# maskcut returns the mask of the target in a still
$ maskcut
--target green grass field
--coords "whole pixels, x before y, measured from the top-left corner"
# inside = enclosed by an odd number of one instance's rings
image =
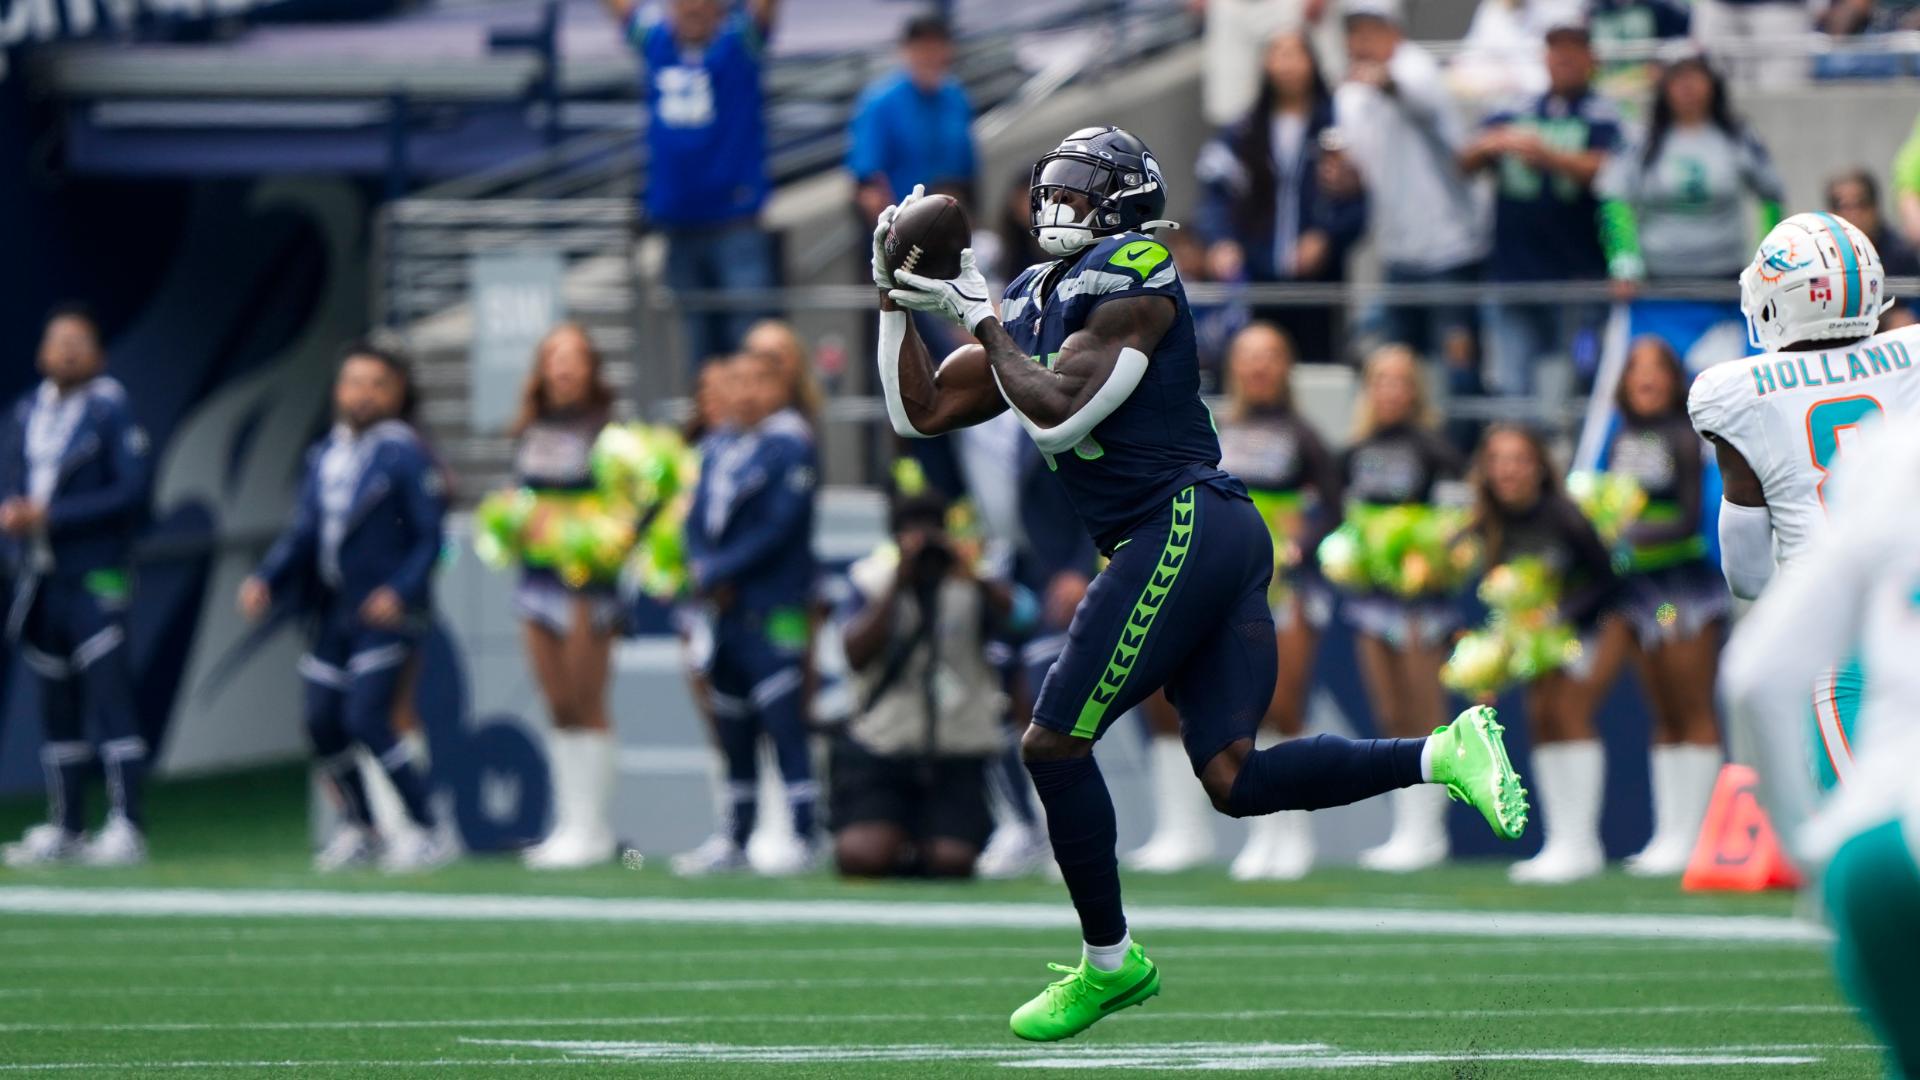
[[[1835,990],[1820,943],[1753,936],[1747,915],[1775,921],[1791,913],[1788,896],[1695,898],[1619,875],[1565,890],[1513,890],[1493,863],[1400,878],[1327,870],[1298,885],[1235,885],[1218,873],[1128,880],[1136,932],[1163,969],[1164,994],[1062,1046],[1030,1047],[1006,1034],[1006,1013],[1050,978],[1044,962],[1070,960],[1076,946],[1061,886],[1043,881],[977,885],[845,884],[831,880],[678,882],[657,868],[532,876],[506,860],[475,860],[425,878],[317,877],[305,870],[302,779],[290,770],[162,788],[155,799],[155,865],[132,872],[0,872],[0,1071],[93,1075],[370,1077],[522,1075],[696,1077],[1009,1076],[1008,1070],[1107,1070],[1142,1076],[1187,1071],[1337,1070],[1341,1077],[1878,1077],[1878,1058]],[[0,831],[10,835],[37,816],[37,806],[0,803]],[[1228,908],[1262,919],[1308,926],[1240,928]]]

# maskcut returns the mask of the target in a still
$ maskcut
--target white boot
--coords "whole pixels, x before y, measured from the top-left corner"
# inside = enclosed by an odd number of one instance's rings
[[[556,727],[549,730],[546,740],[552,820],[549,830],[539,842],[523,850],[520,857],[527,867],[538,869],[546,868],[552,852],[566,836],[570,825],[569,817],[573,804],[569,795],[579,781],[572,773],[573,756],[568,752],[570,729]]]
[[[1604,868],[1604,853],[1599,840],[1599,821],[1604,788],[1604,755],[1600,742],[1590,739],[1545,744],[1536,748],[1532,757],[1537,791],[1544,811],[1546,839],[1540,854],[1511,866],[1509,880],[1527,884],[1564,884],[1594,876]]]
[[[1651,747],[1649,757],[1649,783],[1651,802],[1652,833],[1646,845],[1638,852],[1624,860],[1623,867],[1630,873],[1638,873],[1637,866],[1649,853],[1664,849],[1670,842],[1669,836],[1673,823],[1673,766],[1675,762],[1672,745],[1657,744]]]
[[[1723,762],[1719,746],[1678,744],[1653,747],[1655,831],[1646,848],[1627,861],[1626,870],[1637,877],[1674,876],[1683,873],[1690,859],[1711,794]]]
[[[1230,877],[1240,881],[1267,880],[1298,880],[1311,869],[1314,856],[1313,838],[1308,814],[1303,811],[1283,811],[1253,819],[1250,823],[1247,841],[1229,868]],[[1262,729],[1255,741],[1256,752],[1278,745],[1287,739]]]
[[[561,808],[560,827],[527,861],[528,866],[541,869],[577,869],[606,863],[613,857],[616,844],[607,816],[615,775],[615,754],[613,736],[607,731],[576,729],[555,732],[555,756],[567,762],[555,780],[564,779],[568,786],[556,792],[556,804]]]
[[[1448,800],[1446,788],[1438,784],[1418,784],[1392,792],[1393,827],[1386,843],[1361,853],[1358,859],[1360,867],[1383,872],[1404,873],[1425,869],[1445,861],[1450,856],[1450,840],[1446,827]]]
[[[1043,865],[1051,862],[1051,851],[1046,838],[1022,823],[1010,820],[1000,825],[994,830],[976,862],[976,876],[988,880],[1004,880],[1024,877],[1040,870]]]
[[[141,865],[147,861],[147,850],[143,834],[126,817],[116,814],[109,817],[103,828],[84,841],[78,860],[84,865],[100,867],[124,867]]]
[[[1149,771],[1155,809],[1155,829],[1147,843],[1127,855],[1123,863],[1130,870],[1151,873],[1170,873],[1189,869],[1207,862],[1213,856],[1212,806],[1194,773],[1181,740],[1177,735],[1154,735],[1149,744]]]
[[[1274,814],[1252,818],[1249,822],[1246,841],[1229,866],[1229,878],[1238,881],[1265,880],[1273,843]]]

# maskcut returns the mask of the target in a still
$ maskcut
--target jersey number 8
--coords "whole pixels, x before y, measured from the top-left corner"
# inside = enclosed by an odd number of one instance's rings
[[[1864,421],[1883,412],[1882,405],[1874,398],[1866,394],[1818,401],[1809,408],[1806,418],[1807,435],[1812,464],[1823,476],[1815,490],[1824,508],[1824,488],[1830,467],[1842,446],[1842,432],[1856,430]]]

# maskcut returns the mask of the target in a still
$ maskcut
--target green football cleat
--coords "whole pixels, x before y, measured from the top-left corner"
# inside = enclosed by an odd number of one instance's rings
[[[1431,764],[1434,782],[1445,784],[1452,799],[1468,803],[1480,811],[1497,836],[1510,841],[1521,837],[1527,824],[1529,811],[1527,793],[1509,759],[1503,740],[1503,729],[1493,708],[1477,705],[1464,711],[1449,725],[1436,729],[1431,738],[1433,745]]]
[[[1052,963],[1048,968],[1065,975],[1015,1011],[1010,1018],[1011,1031],[1020,1038],[1035,1041],[1052,1041],[1072,1037],[1115,1011],[1145,1002],[1160,991],[1159,973],[1137,942],[1131,946],[1123,966],[1113,973],[1101,972],[1083,960],[1076,968]]]

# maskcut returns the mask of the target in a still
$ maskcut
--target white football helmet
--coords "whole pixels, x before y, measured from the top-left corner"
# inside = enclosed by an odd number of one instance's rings
[[[1885,274],[1879,256],[1871,241],[1855,226],[1828,212],[1811,212],[1792,215],[1773,228],[1762,241],[1752,263],[1740,274],[1741,307],[1747,321],[1749,341],[1755,347],[1772,351],[1797,342],[1823,340],[1855,340],[1875,333],[1880,315],[1892,302],[1885,294]]]

